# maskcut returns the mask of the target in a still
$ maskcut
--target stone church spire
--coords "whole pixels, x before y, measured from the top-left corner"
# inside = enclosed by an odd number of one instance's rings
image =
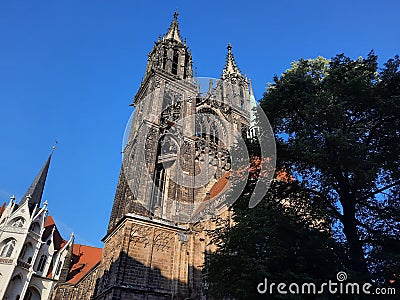
[[[160,36],[154,44],[153,48],[148,55],[146,70],[145,74],[138,92],[135,96],[133,106],[135,106],[142,100],[143,95],[147,93],[150,84],[156,80],[168,78],[168,80],[174,81],[185,80],[191,81],[193,76],[192,71],[192,56],[191,52],[186,44],[186,41],[182,41],[179,29],[178,19],[178,13],[175,11],[173,19],[166,34],[161,38]]]
[[[172,40],[182,43],[182,40],[180,36],[179,26],[177,18],[179,14],[177,13],[179,12],[175,12],[173,21],[172,21],[167,33],[163,38],[163,41],[170,40]]]
[[[24,203],[25,201],[29,201],[29,208],[31,212],[31,214],[35,207],[35,206],[39,207],[41,202],[43,192],[48,172],[52,155],[54,151],[55,147],[54,146],[48,158],[43,166],[30,186],[24,196],[20,201],[20,205]]]

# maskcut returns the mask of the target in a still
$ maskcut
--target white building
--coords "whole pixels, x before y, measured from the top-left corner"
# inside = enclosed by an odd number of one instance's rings
[[[53,151],[24,196],[18,204],[13,196],[8,205],[3,205],[0,209],[0,299],[7,300],[27,300],[50,299],[54,286],[60,278],[61,270],[64,266],[64,261],[73,246],[73,234],[68,241],[63,240],[54,223],[53,218],[47,216],[47,202],[41,204],[43,191]]]

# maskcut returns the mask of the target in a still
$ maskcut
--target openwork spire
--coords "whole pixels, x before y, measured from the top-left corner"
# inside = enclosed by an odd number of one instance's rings
[[[239,68],[238,68],[233,55],[232,50],[231,52],[232,47],[230,43],[228,43],[227,49],[228,51],[226,59],[225,68],[224,66],[222,77],[223,79],[229,77],[243,77],[240,72]]]
[[[28,189],[24,196],[21,200],[21,204],[25,202],[25,201],[29,201],[29,208],[31,213],[36,205],[39,207],[41,202],[43,192],[49,168],[52,155],[55,149],[55,146],[53,146],[52,150],[47,160]]]
[[[178,20],[178,12],[175,12],[173,21],[172,21],[167,33],[163,38],[163,41],[170,40],[174,40],[180,43],[182,43],[182,41],[180,35]]]

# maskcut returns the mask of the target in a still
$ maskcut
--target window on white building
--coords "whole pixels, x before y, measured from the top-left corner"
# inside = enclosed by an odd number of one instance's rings
[[[32,223],[30,227],[30,231],[32,231],[39,234],[40,232],[40,227],[38,223],[36,222],[34,223]]]
[[[42,272],[43,272],[44,268],[46,264],[47,257],[46,255],[42,255],[40,259],[38,264],[37,271]]]
[[[15,239],[9,239],[2,243],[1,246],[0,257],[11,257],[13,253],[15,247],[16,241]]]

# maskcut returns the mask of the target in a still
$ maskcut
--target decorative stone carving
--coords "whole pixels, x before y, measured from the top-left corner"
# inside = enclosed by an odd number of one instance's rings
[[[130,236],[130,240],[134,247],[135,245],[139,243],[143,245],[143,248],[147,248],[145,247],[150,243],[149,238],[151,235],[151,228],[137,225],[136,225],[132,227],[132,228]]]
[[[170,245],[173,238],[173,235],[162,230],[156,230],[154,234],[153,245],[153,246],[155,250],[165,252],[169,250],[170,249]]]

